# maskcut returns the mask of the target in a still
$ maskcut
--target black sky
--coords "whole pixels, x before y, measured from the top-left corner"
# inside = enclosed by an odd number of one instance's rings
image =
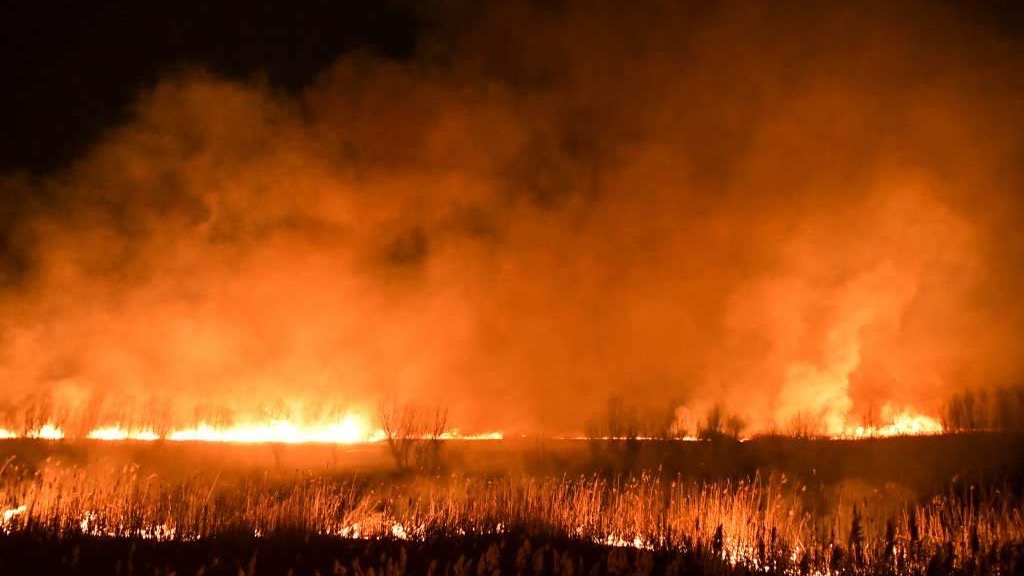
[[[0,96],[0,116],[4,134],[0,140],[0,171],[27,171],[39,174],[64,166],[87,148],[104,129],[126,120],[129,106],[142,90],[155,84],[162,74],[183,66],[199,66],[227,77],[248,78],[258,74],[279,89],[295,90],[305,85],[340,56],[358,49],[400,60],[415,56],[419,34],[428,27],[435,31],[448,25],[443,19],[455,13],[452,2],[419,3],[366,0],[303,0],[295,2],[228,0],[197,2],[115,0],[98,3],[43,1],[5,2],[0,10],[0,69],[5,79]],[[1024,4],[1011,0],[967,1],[951,0],[967,19],[1010,41],[1018,42],[1024,29]]]
[[[156,83],[161,75],[180,66],[198,65],[224,76],[242,78],[260,74],[274,86],[292,91],[308,83],[316,73],[347,52],[360,49],[399,59],[410,57],[415,48],[417,25],[412,11],[386,2],[360,0],[354,1],[306,0],[299,2],[253,2],[242,0],[207,2],[144,2],[117,0],[99,3],[61,2],[5,2],[0,19],[0,66],[6,79],[0,100],[4,136],[0,140],[0,170],[26,169],[38,173],[60,167],[82,152],[103,129],[125,119],[128,107],[141,90]]]

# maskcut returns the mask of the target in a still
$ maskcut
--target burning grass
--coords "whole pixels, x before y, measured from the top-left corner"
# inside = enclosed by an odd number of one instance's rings
[[[471,475],[342,477],[326,473],[202,473],[172,479],[129,465],[115,471],[56,463],[33,470],[8,463],[0,480],[3,539],[24,538],[33,534],[59,539],[108,538],[187,543],[242,535],[247,539],[271,539],[294,535],[319,538],[428,542],[512,538],[517,548],[523,539],[628,548],[678,556],[723,571],[787,573],[886,573],[1011,572],[1021,569],[1024,521],[1018,499],[1009,490],[969,488],[918,501],[887,489],[853,491],[808,485],[777,473],[743,480],[694,481],[670,474],[644,473],[611,477],[592,475],[565,477],[518,475]]]

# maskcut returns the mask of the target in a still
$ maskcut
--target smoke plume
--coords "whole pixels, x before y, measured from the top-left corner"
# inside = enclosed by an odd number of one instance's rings
[[[350,409],[369,411],[385,394],[450,407],[451,421],[464,429],[575,432],[613,397],[647,408],[721,405],[759,431],[809,417],[831,431],[875,416],[883,406],[935,415],[949,394],[1021,381],[1024,271],[1023,59],[1018,44],[936,3],[729,3],[718,6],[580,1],[544,8],[523,3],[434,7],[414,58],[403,62],[357,52],[344,55],[297,94],[258,80],[228,79],[195,67],[172,71],[138,97],[130,121],[112,128],[70,167],[45,176],[5,175],[0,258],[0,407],[13,426],[27,413],[62,419],[69,429],[113,422],[212,422],[253,415],[317,419]]]

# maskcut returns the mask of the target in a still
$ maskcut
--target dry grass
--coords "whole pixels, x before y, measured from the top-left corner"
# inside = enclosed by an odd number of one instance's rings
[[[1024,538],[1024,517],[1018,504],[1003,491],[971,491],[963,495],[948,495],[920,503],[903,501],[884,491],[822,494],[777,475],[738,482],[722,481],[702,483],[649,474],[612,479],[601,477],[461,476],[361,479],[299,473],[293,476],[198,474],[184,480],[167,480],[131,465],[114,471],[54,464],[31,472],[10,465],[0,479],[0,508],[23,511],[7,515],[3,532],[41,531],[57,535],[91,535],[186,541],[235,533],[264,536],[287,533],[424,540],[509,533],[705,555],[735,567],[789,572],[863,570],[898,573],[948,568],[977,570],[982,566],[1015,566]]]

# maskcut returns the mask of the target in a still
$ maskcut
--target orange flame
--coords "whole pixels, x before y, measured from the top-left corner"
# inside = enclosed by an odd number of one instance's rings
[[[111,441],[127,440],[146,441],[153,441],[157,440],[161,437],[150,429],[136,430],[124,429],[116,425],[114,426],[104,427],[98,428],[90,432],[87,436],[88,439]]]
[[[26,436],[32,438],[50,440],[59,440],[64,438],[64,433],[61,428],[52,423],[47,423],[39,428],[28,433]]]
[[[176,429],[162,435],[147,427],[137,428],[126,428],[119,425],[97,427],[86,434],[87,439],[103,441],[158,441],[233,443],[249,444],[270,443],[303,444],[353,444],[379,442],[386,438],[384,431],[373,427],[365,416],[350,412],[338,421],[316,424],[296,423],[289,420],[252,421],[225,426],[217,426],[203,422],[193,427]],[[936,418],[904,408],[884,405],[881,412],[883,423],[878,425],[844,426],[829,433],[829,437],[837,439],[854,439],[905,436],[937,435],[946,432],[943,426]],[[66,438],[63,429],[54,423],[48,423],[23,435],[6,428],[0,428],[0,440],[24,437],[45,440],[60,440]],[[496,441],[505,439],[500,430],[466,435],[454,428],[441,433],[439,439],[464,441],[485,440]],[[695,441],[699,438],[687,436],[676,439],[683,441]],[[566,439],[595,439],[587,436],[566,437]],[[613,440],[617,438],[606,437],[596,439]]]
[[[906,409],[898,410],[889,404],[882,407],[882,417],[890,423],[879,426],[866,426],[848,427],[837,437],[856,439],[860,438],[932,435],[942,434],[945,430],[942,424],[935,418],[921,414],[912,412]]]
[[[378,433],[370,428],[365,418],[355,414],[349,414],[337,422],[324,425],[299,425],[287,420],[274,420],[267,422],[256,422],[239,424],[220,428],[202,422],[197,427],[172,431],[166,438],[172,441],[199,441],[233,443],[284,443],[295,444],[304,443],[353,444],[378,440]]]

